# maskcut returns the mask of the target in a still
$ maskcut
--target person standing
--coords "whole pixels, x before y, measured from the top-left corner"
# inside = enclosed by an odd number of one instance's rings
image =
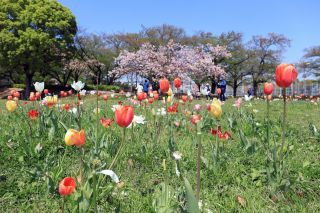
[[[148,93],[149,88],[149,84],[148,80],[145,80],[143,87],[143,92]]]
[[[211,91],[209,84],[207,82],[206,87],[206,99],[209,100],[211,99],[210,91]]]
[[[221,90],[221,92],[219,96],[220,101],[225,101],[225,94],[227,82],[225,82],[227,81],[223,78],[222,77],[218,83],[218,88],[222,89]]]

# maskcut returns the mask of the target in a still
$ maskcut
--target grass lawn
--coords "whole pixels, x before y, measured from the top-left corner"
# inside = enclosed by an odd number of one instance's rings
[[[93,97],[87,97],[82,106],[81,125],[86,133],[86,143],[82,150],[74,146],[68,147],[64,144],[65,127],[78,129],[76,117],[72,112],[60,111],[56,106],[52,109],[41,107],[41,116],[32,122],[27,115],[28,109],[38,109],[38,104],[22,104],[14,113],[8,113],[5,109],[5,100],[0,100],[0,206],[3,212],[61,212],[63,200],[57,191],[59,182],[66,176],[77,177],[81,169],[85,172],[73,195],[67,197],[64,208],[70,211],[79,211],[79,205],[92,211],[94,207],[90,202],[94,193],[93,180],[98,182],[96,201],[100,212],[182,212],[186,210],[188,205],[183,177],[188,179],[195,192],[196,186],[197,154],[197,142],[201,140],[203,150],[201,160],[201,189],[200,198],[203,212],[314,212],[320,212],[320,132],[320,104],[316,105],[308,101],[296,101],[288,102],[285,151],[287,155],[282,166],[284,171],[280,179],[270,182],[267,177],[266,162],[268,151],[266,144],[266,101],[256,100],[248,102],[243,101],[239,111],[233,106],[234,99],[227,100],[222,107],[223,115],[218,121],[206,111],[206,100],[198,100],[185,104],[180,104],[176,115],[154,116],[151,109],[162,107],[160,101],[147,106],[146,108],[135,106],[135,115],[143,115],[146,122],[126,129],[124,148],[113,170],[124,184],[123,186],[116,185],[109,177],[99,174],[96,180],[93,171],[100,171],[108,168],[118,149],[123,136],[123,129],[113,123],[109,128],[105,128],[98,122],[101,117],[114,118],[114,114],[110,107],[120,100],[99,101],[101,111],[98,116],[92,112],[96,103]],[[282,100],[271,101],[270,114],[270,147],[281,144],[283,105]],[[220,145],[218,162],[214,163],[216,144],[218,139],[209,132],[211,128],[216,129],[218,125],[222,127],[222,131],[230,131],[232,138],[227,141],[219,141]],[[202,127],[201,134],[196,134],[196,128],[185,114],[184,109],[194,113],[194,104],[201,104]],[[172,151],[179,151],[183,156],[178,162],[172,156]],[[73,103],[74,99],[64,99],[64,103]],[[79,166],[81,155],[83,160],[83,166]],[[132,104],[128,101],[123,99],[124,104]],[[176,173],[177,163],[180,176]]]

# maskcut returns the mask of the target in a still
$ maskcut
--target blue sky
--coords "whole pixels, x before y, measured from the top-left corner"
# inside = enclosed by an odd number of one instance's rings
[[[291,47],[285,52],[283,61],[290,63],[299,61],[303,54],[303,50],[308,47],[315,45],[320,45],[320,29],[319,25],[320,17],[320,0],[257,0],[148,0],[58,0],[64,5],[69,8],[75,14],[79,26],[87,30],[87,32],[97,33],[138,32],[142,25],[147,27],[165,24],[171,24],[185,29],[188,34],[193,34],[199,31],[209,31],[217,35],[223,32],[234,30],[234,31],[243,32],[246,40],[250,39],[252,35],[265,35],[269,32],[273,32],[283,34],[291,40]]]

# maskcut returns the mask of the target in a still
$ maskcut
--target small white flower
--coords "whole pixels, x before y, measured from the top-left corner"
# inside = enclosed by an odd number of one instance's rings
[[[128,93],[127,91],[126,96],[128,99],[131,95],[131,93],[129,92]]]
[[[166,111],[165,108],[160,108],[162,109],[157,109],[157,113],[155,114],[159,115],[163,115],[162,116],[166,115]]]
[[[174,160],[179,160],[183,157],[182,156],[181,152],[177,151],[176,151],[174,152],[173,153],[173,157],[176,159]]]
[[[90,93],[90,95],[95,95],[96,93],[96,91],[95,90],[91,90]]]
[[[86,94],[86,89],[85,91],[84,89],[79,92],[79,93],[81,96],[85,96]]]
[[[82,83],[81,81],[76,82],[74,80],[73,83],[72,82],[71,87],[75,90],[79,92],[80,90],[84,88],[85,84],[86,83]]]
[[[115,98],[113,97],[115,96],[113,92],[110,96],[112,97],[110,98]]]
[[[187,96],[192,96],[191,91],[189,89],[187,92]]]
[[[75,107],[71,109],[70,112],[74,114],[77,114],[77,107],[76,109]]]
[[[134,126],[137,124],[144,124],[145,123],[145,119],[141,114],[140,116],[134,115],[134,117],[131,123],[127,128],[129,128],[133,125]]]
[[[245,101],[250,101],[253,97],[254,96],[249,96],[245,95],[244,97]]]
[[[40,143],[39,142],[35,148],[35,151],[38,152],[40,152],[42,149],[42,147]]]
[[[110,178],[111,176],[111,178],[115,183],[119,183],[120,182],[118,177],[115,173],[114,171],[110,170],[103,170],[99,172],[96,173],[105,174],[103,175],[108,175]]]
[[[151,97],[154,97],[154,94],[152,92],[148,95]]]
[[[34,83],[35,90],[40,93],[42,93],[42,92],[44,89],[44,82],[38,82]]]
[[[111,108],[113,112],[115,112],[117,108],[121,107],[121,105],[113,105]]]

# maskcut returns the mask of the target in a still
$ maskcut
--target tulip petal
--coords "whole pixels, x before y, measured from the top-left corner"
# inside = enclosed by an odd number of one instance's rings
[[[115,173],[114,171],[110,170],[103,170],[99,172],[96,173],[105,174],[103,175],[108,175],[115,183],[119,183],[120,182],[118,177]]]

